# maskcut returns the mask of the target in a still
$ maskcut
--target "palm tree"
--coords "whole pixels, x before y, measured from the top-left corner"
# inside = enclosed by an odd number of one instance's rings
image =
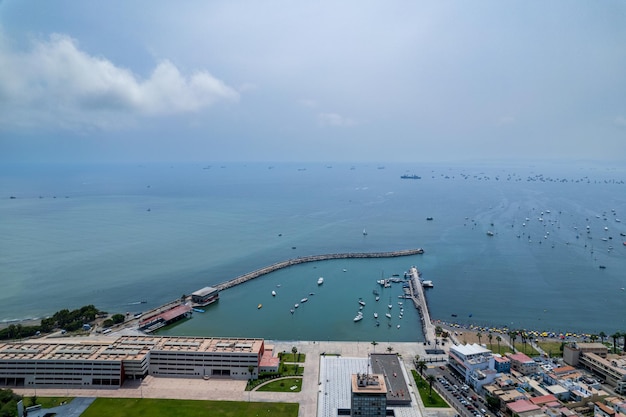
[[[432,397],[432,386],[434,382],[436,379],[434,375],[430,374],[428,374],[425,379],[429,384],[429,397]]]
[[[517,337],[517,331],[510,331],[509,334],[509,338],[510,336],[511,343],[513,347],[513,350],[516,351],[515,345],[515,341]]]
[[[254,367],[253,365],[249,365],[248,368],[248,370],[250,374],[250,381],[252,381],[252,376],[254,371]]]
[[[497,335],[496,338],[496,340],[498,344],[498,351],[499,355],[501,351],[500,348],[500,342],[502,341],[502,337],[499,335]]]
[[[393,347],[392,346],[388,346],[387,349],[387,350],[390,354],[393,350]]]
[[[520,334],[522,341],[522,342],[524,346],[524,353],[526,353],[526,350],[527,336],[526,332],[521,332]]]
[[[618,332],[616,332],[610,336],[613,340],[613,353],[617,353],[617,338],[618,340],[621,336],[622,335]]]
[[[590,337],[590,339],[592,343],[596,341],[598,339],[598,335],[594,334],[591,334]]]
[[[479,341],[479,344],[481,344],[482,333],[479,331],[476,335]]]
[[[373,341],[370,343],[372,344],[374,349],[374,354],[375,352],[375,348],[378,343],[379,342]]]
[[[492,344],[493,334],[490,332],[488,332],[487,338],[488,338],[490,346],[490,349],[492,349]]]
[[[427,368],[426,361],[422,359],[417,364],[417,369],[421,376],[422,375],[423,375],[424,370],[428,369]]]
[[[295,361],[295,356],[298,352],[298,350],[295,346],[291,348],[293,349],[291,350],[293,355],[294,355],[294,359]],[[299,356],[298,354],[298,360],[296,361],[299,361]]]
[[[600,337],[601,343],[604,343],[604,340],[607,336],[605,332],[601,331],[598,335]]]
[[[414,357],[414,363],[416,367],[417,365],[420,360],[420,355],[418,354],[417,353]]]

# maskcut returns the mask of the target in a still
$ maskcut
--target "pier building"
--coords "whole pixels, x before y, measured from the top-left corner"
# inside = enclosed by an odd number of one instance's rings
[[[192,307],[186,304],[179,304],[155,310],[142,319],[139,323],[138,329],[146,333],[150,333],[158,329],[167,325],[183,319],[188,318],[191,316]]]
[[[7,343],[0,344],[0,386],[19,387],[47,387],[56,386],[106,388],[119,388],[126,379],[139,379],[149,375],[165,377],[206,378],[256,379],[263,359],[263,366],[266,371],[278,371],[278,361],[268,361],[264,340],[252,338],[159,337],[155,336],[123,336],[116,339],[102,340],[96,342],[84,340],[73,341],[53,341],[49,340]]]
[[[219,298],[219,290],[216,288],[208,286],[196,291],[191,294],[191,300],[193,307],[201,307],[206,306],[218,300]]]

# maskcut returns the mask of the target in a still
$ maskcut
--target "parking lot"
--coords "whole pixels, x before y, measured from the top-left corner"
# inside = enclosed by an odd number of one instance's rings
[[[451,405],[458,411],[460,416],[465,417],[495,417],[492,413],[487,410],[487,406],[483,398],[477,394],[454,374],[445,367],[440,367],[434,373],[437,381],[435,385],[436,389],[444,398]]]

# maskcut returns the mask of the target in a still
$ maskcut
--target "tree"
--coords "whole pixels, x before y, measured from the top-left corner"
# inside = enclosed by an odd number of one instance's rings
[[[492,344],[493,334],[490,332],[489,331],[487,337],[489,341],[490,349],[492,349]]]
[[[432,388],[433,384],[436,379],[434,375],[430,374],[429,374],[427,375],[426,376],[426,380],[429,384],[429,397],[432,397]]]
[[[517,335],[517,331],[510,331],[509,334],[509,338],[510,336],[511,343],[513,347],[513,350],[516,351],[515,344],[516,339],[518,334]]]
[[[596,341],[598,339],[598,335],[594,334],[591,334],[590,337],[590,339],[592,343]]]
[[[605,332],[601,331],[598,335],[600,337],[601,343],[604,343],[604,340],[607,336]]]
[[[370,343],[372,344],[374,349],[374,354],[375,352],[375,348],[378,343],[379,342],[373,341]]]
[[[420,360],[420,355],[418,354],[417,353],[414,357],[414,364],[417,368],[417,365]]]
[[[501,353],[500,344],[501,340],[502,342],[502,337],[499,335],[497,335],[496,338],[496,340],[498,344],[498,352],[499,354]]]
[[[418,361],[417,366],[416,365],[418,372],[421,374],[419,375],[423,375],[423,372],[427,369],[427,365],[425,360],[421,359],[423,360]]]
[[[387,350],[390,354],[393,350],[393,347],[392,346],[388,346],[387,349]]]
[[[526,350],[527,336],[526,332],[520,332],[520,337],[521,335],[522,342],[524,346],[524,353],[526,353]]]
[[[249,365],[248,368],[248,370],[250,374],[250,380],[251,382],[253,378],[252,378],[254,370],[254,366],[253,365]]]
[[[295,361],[295,357],[298,352],[298,349],[294,346],[293,346],[291,351],[292,351],[293,356],[294,354],[294,359]],[[299,354],[298,356],[298,361],[299,359]]]
[[[616,332],[610,336],[613,340],[613,353],[617,353],[617,341],[621,336],[622,335],[618,332]]]
[[[479,341],[479,344],[481,344],[482,333],[479,331],[476,335]]]

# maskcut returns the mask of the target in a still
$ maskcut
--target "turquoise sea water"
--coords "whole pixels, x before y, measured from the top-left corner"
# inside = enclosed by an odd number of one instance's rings
[[[186,322],[165,331],[171,334],[260,336],[279,339],[346,340],[421,340],[416,311],[406,307],[403,319],[394,319],[394,327],[373,325],[374,301],[366,301],[364,321],[353,323],[359,297],[370,297],[381,275],[401,274],[413,264],[436,285],[427,295],[433,318],[447,321],[562,331],[626,331],[626,245],[626,236],[626,175],[624,170],[579,167],[399,165],[333,165],[289,165],[231,164],[207,166],[175,164],[171,165],[33,166],[3,166],[0,170],[0,321],[46,316],[62,308],[74,308],[90,303],[110,312],[139,312],[200,288],[288,258],[322,253],[382,251],[424,247],[426,254],[408,258],[322,262],[289,268],[223,292],[219,303]],[[311,291],[316,293],[291,316],[288,309]],[[403,173],[422,175],[421,180],[400,180]],[[324,286],[317,288],[317,276],[325,276]],[[398,285],[390,295],[394,299],[401,291]],[[380,301],[390,301],[386,293]]]

